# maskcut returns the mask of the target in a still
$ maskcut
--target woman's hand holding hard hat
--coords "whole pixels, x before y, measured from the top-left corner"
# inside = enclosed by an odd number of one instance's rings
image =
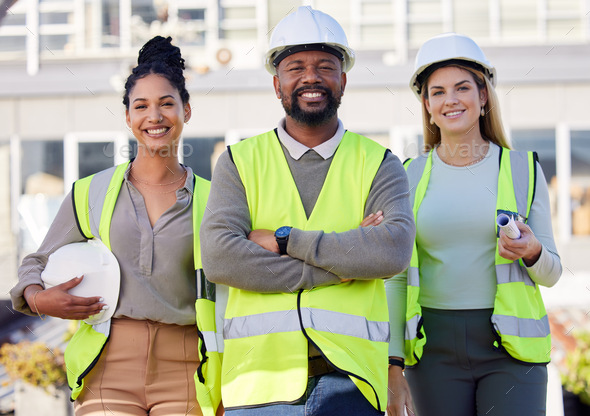
[[[69,280],[63,283],[44,290],[39,285],[29,286],[25,292],[25,296],[29,305],[38,309],[34,312],[64,319],[79,320],[84,320],[94,315],[101,313],[109,308],[100,296],[90,297],[83,297],[72,295],[68,291],[80,284],[85,277],[81,276]],[[34,298],[35,292],[39,292]]]
[[[117,305],[120,286],[120,270],[117,260],[110,250],[97,238],[86,242],[74,243],[63,246],[50,255],[46,266],[41,276],[46,289],[42,293],[38,293],[35,300],[27,298],[28,305],[37,305],[42,313],[61,318],[83,320],[87,323],[93,325],[108,321],[112,316]]]

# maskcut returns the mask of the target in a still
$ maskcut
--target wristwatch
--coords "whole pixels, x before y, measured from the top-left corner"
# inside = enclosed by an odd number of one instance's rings
[[[397,358],[389,358],[389,363],[390,367],[391,365],[399,367],[403,370],[405,369],[405,361]]]
[[[275,231],[275,236],[279,249],[280,254],[283,255],[287,254],[287,246],[290,234],[292,227],[288,226],[282,226]]]

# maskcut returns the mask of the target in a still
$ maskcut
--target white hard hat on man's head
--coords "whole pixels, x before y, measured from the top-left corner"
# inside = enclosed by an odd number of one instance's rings
[[[117,305],[120,286],[120,271],[118,262],[112,252],[100,240],[94,239],[87,242],[73,243],[61,247],[49,256],[47,264],[41,275],[46,289],[66,282],[76,277],[84,276],[82,282],[75,287],[69,290],[70,294],[83,297],[89,297],[100,296],[109,308],[88,318],[85,322],[92,325],[104,322],[111,318]]]
[[[276,67],[280,61],[291,54],[303,51],[320,50],[336,55],[342,60],[342,72],[348,72],[354,64],[355,58],[354,52],[348,45],[347,39],[343,29],[335,19],[319,10],[315,10],[308,6],[301,6],[293,13],[284,18],[278,23],[271,36],[269,49],[266,55],[265,66],[269,73],[276,76]]]
[[[422,46],[418,52],[415,60],[414,73],[410,81],[410,87],[419,100],[421,99],[422,86],[427,79],[436,69],[454,62],[468,66],[472,66],[476,69],[482,71],[494,87],[496,84],[496,71],[493,65],[488,61],[480,47],[469,37],[455,33],[448,33],[436,36],[426,41]]]

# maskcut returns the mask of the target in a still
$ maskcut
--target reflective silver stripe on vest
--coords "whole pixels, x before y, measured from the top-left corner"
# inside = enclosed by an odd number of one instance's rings
[[[527,215],[527,205],[529,181],[529,174],[528,153],[524,152],[510,151],[510,161],[512,178],[518,213],[524,217]]]
[[[222,353],[224,352],[224,343],[223,334],[221,333],[216,333],[217,347],[217,352]]]
[[[91,181],[89,189],[88,203],[89,215],[91,231],[94,236],[99,236],[99,228],[104,202],[110,182],[116,169],[116,166],[95,174]]]
[[[408,177],[410,183],[416,183],[415,188],[420,181],[420,180],[424,172],[425,166],[428,159],[428,152],[412,160],[406,170]],[[410,192],[409,198],[410,200],[410,206],[413,207],[415,198],[415,192]],[[409,190],[412,191],[413,189]]]
[[[298,315],[296,309],[286,311],[278,311],[232,318],[224,320],[224,327],[223,331],[224,339],[235,339],[261,335],[265,335],[269,333],[299,331],[300,328]]]
[[[530,286],[535,287],[535,284],[530,277],[527,272],[523,270],[517,262],[506,264],[499,264],[495,266],[496,272],[496,276],[497,284],[504,284],[509,283],[522,282],[526,285]]]
[[[104,322],[92,325],[93,330],[104,335],[104,336],[108,338],[110,333],[110,329],[111,319],[108,320]]]
[[[405,340],[409,340],[408,341],[412,340],[417,337],[418,329],[418,325],[421,319],[421,315],[416,315],[406,322],[405,336]]]
[[[518,336],[524,338],[530,338],[539,337],[543,338],[550,334],[550,329],[547,315],[538,320],[502,315],[497,315],[493,314],[491,320],[495,329],[502,335]]]
[[[408,267],[407,272],[407,286],[420,287],[419,269],[415,267]]]
[[[377,342],[389,342],[389,322],[369,321],[365,317],[319,309],[301,308],[303,327],[340,335],[345,335]],[[294,309],[287,311],[270,312],[233,318],[224,320],[224,336],[225,340],[264,335],[271,333],[292,332],[301,330],[297,311]]]
[[[218,352],[218,348],[217,344],[216,333],[213,331],[204,331],[200,333],[202,333],[206,349],[210,352]]]

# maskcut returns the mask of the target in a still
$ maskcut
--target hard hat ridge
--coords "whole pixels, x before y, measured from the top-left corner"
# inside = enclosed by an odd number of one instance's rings
[[[325,13],[313,9],[309,6],[300,6],[295,12],[288,15],[279,22],[272,33],[265,61],[265,67],[272,75],[276,75],[276,67],[280,61],[291,54],[303,51],[319,50],[330,53],[342,60],[342,70],[346,72],[351,69],[354,64],[354,52],[348,45],[347,39],[343,29],[335,19]]]
[[[441,67],[453,64],[458,64],[466,66],[482,72],[489,80],[494,87],[496,83],[496,71],[494,67],[488,60],[479,46],[470,38],[464,35],[453,33],[446,33],[434,37],[426,41],[419,50],[416,56],[414,73],[410,81],[410,87],[418,99],[421,100],[421,94],[423,85],[431,74],[437,69]]]

